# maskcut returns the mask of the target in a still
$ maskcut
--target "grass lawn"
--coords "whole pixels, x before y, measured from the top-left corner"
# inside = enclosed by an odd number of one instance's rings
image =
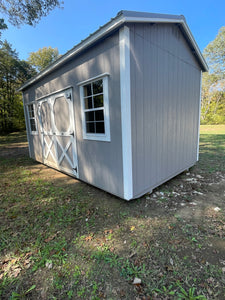
[[[200,160],[194,167],[154,190],[152,194],[130,202],[124,201],[36,162],[29,158],[25,133],[15,134],[0,138],[0,299],[7,299],[142,299],[225,299],[225,130],[225,126],[201,126],[200,151]],[[132,284],[135,278],[141,279],[141,284]]]

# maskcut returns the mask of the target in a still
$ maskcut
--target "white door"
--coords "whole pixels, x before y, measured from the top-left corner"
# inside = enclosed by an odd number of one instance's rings
[[[52,95],[40,101],[39,102],[39,116],[41,127],[42,140],[42,144],[43,162],[48,165],[58,169],[75,176],[78,177],[77,152],[76,148],[76,144],[75,123],[73,106],[72,89],[68,89],[61,92]]]

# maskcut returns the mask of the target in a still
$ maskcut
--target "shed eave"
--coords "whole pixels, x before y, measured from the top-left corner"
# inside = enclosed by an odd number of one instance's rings
[[[125,23],[166,23],[181,24],[187,37],[194,49],[203,71],[208,71],[208,67],[206,62],[186,22],[184,17],[179,15],[170,17],[166,14],[164,18],[163,15],[149,13],[149,17],[146,17],[146,13],[143,13],[143,17],[132,16],[132,12],[126,11],[121,11],[117,16],[101,27],[96,31],[70,50],[56,61],[34,77],[21,86],[17,91],[23,91],[31,85],[57,68],[68,61],[70,59],[90,46],[105,36],[121,26]],[[130,12],[131,16],[128,16]]]

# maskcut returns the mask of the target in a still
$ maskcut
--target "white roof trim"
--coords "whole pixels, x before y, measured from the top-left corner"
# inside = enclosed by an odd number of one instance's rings
[[[144,18],[140,17],[124,17],[124,21],[127,22],[135,22],[135,23],[139,22],[142,23],[140,22],[146,23],[147,21],[147,23],[151,22],[156,23],[180,23],[181,19],[165,18],[156,18],[142,17]]]
[[[161,17],[153,17],[152,14],[148,17],[144,17],[124,16],[123,12],[122,12],[95,32],[87,37],[86,39],[82,41],[76,46],[70,50],[56,61],[40,73],[20,87],[19,91],[23,90],[52,71],[71,58],[82,51],[86,48],[90,46],[98,40],[114,30],[119,27],[123,24],[127,22],[131,22],[138,23],[136,22],[151,23],[176,23],[181,24],[197,55],[205,71],[209,70],[208,69],[207,63],[202,55],[200,50],[186,22],[185,21],[184,17],[179,16],[170,18],[165,16],[165,18]]]

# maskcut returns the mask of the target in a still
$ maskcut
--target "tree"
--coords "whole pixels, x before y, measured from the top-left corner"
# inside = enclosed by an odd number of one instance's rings
[[[219,31],[216,37],[204,50],[204,56],[205,56],[210,69],[210,73],[213,73],[217,75],[221,78],[225,78],[225,27],[222,27]]]
[[[15,1],[9,0],[0,0],[0,11],[6,15],[7,15],[10,23],[15,26],[19,26],[23,24],[27,24],[33,26],[37,24],[41,18],[49,14],[49,12],[53,10],[54,8],[59,7],[63,4],[63,2],[59,0],[13,0]]]
[[[222,27],[219,31],[215,39],[204,49],[203,53],[206,59],[209,66],[209,73],[204,73],[203,76],[202,85],[201,120],[201,124],[225,124],[225,27]]]
[[[22,83],[32,77],[35,73],[31,66],[25,61],[20,61],[17,53],[7,41],[4,41],[0,49],[0,132],[2,133],[11,132],[15,130],[21,129],[21,125],[24,126],[24,120],[22,99],[21,94],[16,91]]]
[[[201,95],[202,93],[201,112],[201,123],[204,124],[225,124],[225,80],[223,79],[218,79],[218,77],[213,74],[205,73],[203,76],[202,84],[202,88]]]
[[[4,19],[0,18],[0,45],[2,43],[1,40],[1,30],[3,30],[7,29],[7,25],[5,24]]]
[[[44,47],[35,52],[31,52],[27,61],[39,71],[41,71],[46,68],[49,64],[53,63],[59,56],[58,49],[56,48],[48,47]]]

